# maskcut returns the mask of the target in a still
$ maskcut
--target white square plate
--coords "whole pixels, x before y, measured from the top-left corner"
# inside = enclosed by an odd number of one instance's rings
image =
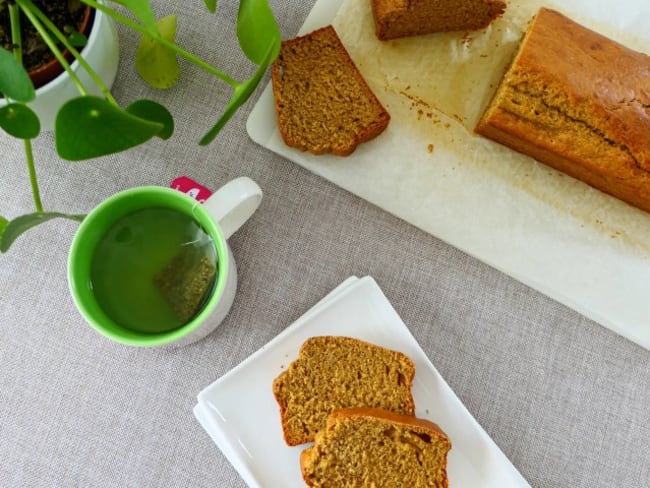
[[[453,488],[530,487],[525,480],[471,415],[434,367],[373,279],[351,277],[265,346],[200,393],[194,413],[201,424],[250,487],[269,487],[304,488],[299,466],[299,454],[306,446],[289,447],[284,443],[278,406],[272,392],[272,382],[297,356],[299,348],[307,338],[320,335],[342,335],[354,337],[407,354],[415,363],[416,373],[412,390],[416,406],[416,415],[436,422],[450,437],[452,445],[448,460],[448,477]]]

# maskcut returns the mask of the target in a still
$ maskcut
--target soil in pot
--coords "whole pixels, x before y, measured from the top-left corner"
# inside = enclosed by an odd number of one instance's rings
[[[29,72],[36,87],[42,86],[62,72],[62,68],[36,30],[21,11],[21,25],[23,49],[23,64]],[[34,5],[44,12],[52,22],[56,25],[58,29],[65,33],[72,31],[82,32],[88,36],[92,23],[89,8],[79,0],[33,0]],[[8,50],[12,49],[11,33],[9,15],[7,4],[3,2],[0,6],[0,44]],[[49,65],[56,65],[52,72],[45,67]],[[70,61],[71,57],[68,52],[66,56]]]

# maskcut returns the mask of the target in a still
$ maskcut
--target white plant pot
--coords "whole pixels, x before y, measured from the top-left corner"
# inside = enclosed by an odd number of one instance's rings
[[[99,76],[107,87],[111,88],[117,72],[119,57],[118,35],[113,20],[100,11],[96,11],[92,28],[87,43],[82,52],[83,57]],[[53,131],[56,115],[59,109],[66,101],[80,95],[78,89],[65,71],[53,80],[36,90],[36,99],[27,105],[39,116],[42,131]],[[77,75],[90,94],[101,95],[100,91],[85,70],[84,70],[75,59],[71,67]],[[6,105],[6,99],[0,99],[0,107]]]

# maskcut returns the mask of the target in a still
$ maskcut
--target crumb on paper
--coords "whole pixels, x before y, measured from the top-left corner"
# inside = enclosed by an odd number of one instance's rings
[[[434,144],[428,144],[427,149],[428,153],[433,153],[434,148]]]

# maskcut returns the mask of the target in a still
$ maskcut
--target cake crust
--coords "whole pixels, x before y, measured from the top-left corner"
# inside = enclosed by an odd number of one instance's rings
[[[385,40],[428,34],[438,32],[479,30],[486,27],[505,11],[506,3],[502,0],[371,0],[373,15],[378,39]]]
[[[626,47],[573,21],[555,10],[541,8],[525,34],[518,52],[478,125],[476,132],[540,161],[643,210],[650,211],[650,56]]]

